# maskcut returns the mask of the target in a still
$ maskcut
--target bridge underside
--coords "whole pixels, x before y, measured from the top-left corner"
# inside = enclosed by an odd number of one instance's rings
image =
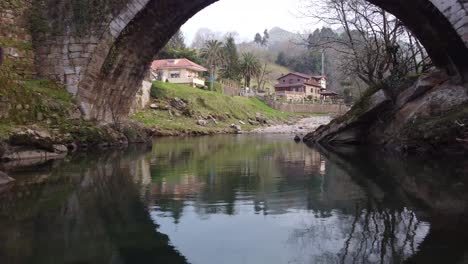
[[[204,8],[217,1],[215,0],[127,0],[127,4],[111,15],[103,17],[104,22],[89,25],[79,35],[72,30],[75,26],[73,20],[67,21],[63,32],[43,34],[35,37],[37,69],[40,75],[58,80],[66,84],[68,90],[77,96],[83,112],[87,118],[102,121],[114,121],[127,116],[133,99],[136,94],[154,56],[167,42],[176,31],[191,17]],[[447,70],[450,74],[459,76],[464,79],[468,72],[468,17],[466,0],[367,0],[394,14],[409,27],[425,47],[436,65]],[[52,17],[55,6],[47,10],[47,17]],[[72,8],[69,15],[63,14],[64,18],[74,16]],[[117,2],[117,0],[105,0],[110,3]],[[54,0],[45,0],[51,4]],[[66,0],[62,2],[74,2],[71,0]]]

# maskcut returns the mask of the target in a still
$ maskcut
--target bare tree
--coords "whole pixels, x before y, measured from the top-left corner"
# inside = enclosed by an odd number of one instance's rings
[[[368,85],[376,84],[392,74],[405,75],[411,73],[419,73],[427,68],[430,63],[427,54],[418,41],[398,19],[384,10],[364,0],[322,0],[321,2],[313,1],[302,15],[325,23],[331,26],[337,26],[343,29],[343,33],[335,36],[330,35],[319,40],[308,38],[305,45],[312,49],[332,49],[338,51],[342,56],[341,67],[345,74],[355,76]]]
[[[258,73],[258,74],[256,77],[258,86],[258,90],[262,90],[263,91],[265,90],[265,86],[268,81],[268,77],[271,73],[271,71],[268,67],[268,63],[265,62]]]

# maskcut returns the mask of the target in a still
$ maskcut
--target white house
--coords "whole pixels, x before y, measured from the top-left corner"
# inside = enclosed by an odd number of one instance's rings
[[[151,68],[152,74],[156,79],[165,82],[188,85],[195,87],[201,87],[205,86],[205,80],[201,76],[203,72],[207,72],[207,69],[185,58],[177,59],[157,60],[153,61]]]

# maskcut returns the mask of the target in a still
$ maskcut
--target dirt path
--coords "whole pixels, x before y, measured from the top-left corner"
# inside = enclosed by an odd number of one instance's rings
[[[268,127],[260,128],[253,130],[252,133],[263,134],[291,134],[304,135],[308,133],[312,132],[322,125],[328,124],[332,119],[330,116],[318,116],[316,117],[305,118],[293,123],[289,124],[285,124],[272,126]]]

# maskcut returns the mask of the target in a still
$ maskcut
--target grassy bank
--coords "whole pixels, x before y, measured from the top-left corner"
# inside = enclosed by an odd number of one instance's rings
[[[64,144],[73,143],[80,145],[96,145],[104,143],[112,143],[118,140],[120,136],[107,127],[88,121],[82,119],[79,109],[75,101],[63,86],[49,80],[12,80],[0,74],[0,142],[4,141],[8,142],[13,134],[17,134],[29,130],[45,132],[43,135],[49,135],[52,141],[59,142]]]
[[[160,82],[154,82],[151,92],[152,102],[158,105],[158,109],[146,109],[139,113],[135,114],[132,118],[147,127],[155,129],[162,134],[198,134],[232,132],[231,124],[240,125],[242,129],[247,131],[260,126],[257,122],[257,115],[265,118],[270,123],[279,123],[294,117],[300,117],[296,114],[286,113],[275,110],[271,108],[256,98],[234,97],[226,96],[220,93],[202,90],[186,86]],[[186,109],[181,111],[171,106],[171,102],[175,98],[179,98],[186,103]],[[200,120],[206,120],[207,124],[203,126],[196,124]]]

